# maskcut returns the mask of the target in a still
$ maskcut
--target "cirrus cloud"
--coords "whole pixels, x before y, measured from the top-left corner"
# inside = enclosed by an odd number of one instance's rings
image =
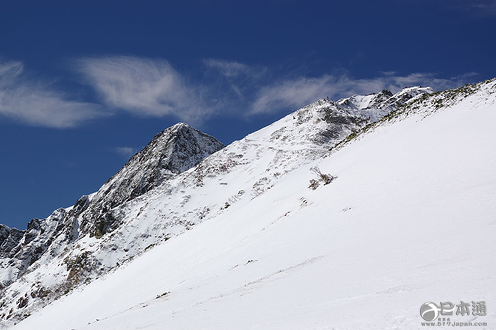
[[[246,75],[248,76],[252,75],[257,71],[248,65],[233,61],[229,61],[217,59],[204,59],[203,62],[206,67],[217,70],[223,75],[227,77],[234,77],[242,75]]]
[[[171,116],[195,125],[201,124],[204,120],[215,115],[254,116],[262,114],[288,113],[326,96],[335,100],[355,94],[366,94],[388,89],[397,93],[402,87],[419,85],[430,86],[438,91],[459,86],[473,79],[475,73],[449,78],[439,78],[433,73],[415,73],[403,75],[392,72],[383,72],[372,78],[356,79],[346,72],[336,75],[325,74],[320,76],[308,77],[285,73],[283,68],[278,70],[217,59],[203,60],[206,75],[192,84],[166,60],[126,56],[106,56],[75,60],[77,71],[83,75],[85,82],[97,92],[101,99],[101,106],[87,102],[71,100],[68,96],[40,79],[34,79],[26,73],[21,61],[0,62],[0,115],[14,119],[26,124],[59,128],[75,127],[86,121],[114,112],[125,111],[136,116],[156,117]],[[122,149],[121,153],[129,151]]]
[[[116,153],[126,158],[129,158],[136,154],[136,153],[140,151],[136,148],[132,147],[116,147],[114,150]]]
[[[384,89],[388,89],[394,93],[405,87],[420,85],[431,87],[436,90],[442,90],[460,86],[477,73],[468,73],[461,76],[449,78],[450,79],[436,78],[435,74],[427,73],[415,73],[407,75],[399,75],[394,72],[385,72],[377,77],[368,79],[355,79],[346,74],[342,74],[338,76],[328,75],[312,78],[300,77],[289,79],[280,80],[260,88],[256,96],[249,112],[250,114],[275,113],[284,110],[290,109],[295,110],[320,98],[328,97],[335,100],[357,94],[366,94],[378,92]]]
[[[251,114],[275,112],[282,108],[297,107],[307,104],[320,98],[329,92],[333,77],[326,75],[319,78],[300,78],[282,81],[276,83],[262,88],[258,93],[257,97],[251,108]]]
[[[56,128],[68,128],[77,126],[86,121],[102,116],[99,106],[91,103],[75,101],[68,99],[68,96],[58,90],[45,81],[31,77],[25,72],[23,64],[18,61],[12,61],[8,62],[0,62],[0,115],[29,125]]]
[[[95,88],[101,97],[104,104],[112,108],[121,109],[136,115],[157,117],[172,115],[187,121],[196,121],[208,115],[212,111],[202,99],[202,86],[195,86],[188,83],[166,60],[160,59],[141,58],[128,56],[112,56],[100,58],[85,58],[77,61],[77,68],[86,78],[89,83]]]

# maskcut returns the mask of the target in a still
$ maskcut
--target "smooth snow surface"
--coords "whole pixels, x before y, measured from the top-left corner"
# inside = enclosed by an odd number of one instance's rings
[[[289,173],[258,198],[242,199],[214,217],[159,245],[108,275],[56,301],[15,326],[14,330],[101,329],[362,329],[421,329],[420,306],[425,303],[486,301],[488,316],[450,316],[453,322],[487,322],[480,329],[496,329],[496,265],[493,252],[496,248],[496,108],[494,92],[481,101],[480,93],[468,97],[452,107],[441,109],[429,116],[414,115],[400,121],[380,126],[327,157],[306,164]],[[310,168],[318,165],[322,173],[338,176],[332,183],[309,190],[309,180],[317,178]],[[232,172],[225,180],[227,186],[243,177]]]

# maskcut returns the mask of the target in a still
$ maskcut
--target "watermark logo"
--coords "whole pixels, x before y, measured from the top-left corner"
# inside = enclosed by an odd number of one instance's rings
[[[433,302],[425,302],[420,308],[420,314],[421,318],[429,323],[422,323],[422,326],[444,326],[448,325],[459,326],[486,326],[486,323],[456,322],[455,322],[449,317],[447,318],[443,316],[454,316],[452,315],[461,316],[487,316],[487,310],[485,301],[471,301],[471,303],[460,301],[460,303],[455,305],[454,303],[448,301],[446,302],[441,302],[437,304]]]
[[[423,319],[427,321],[432,321],[437,319],[441,315],[445,316],[447,315],[452,316],[456,308],[456,315],[460,315],[463,316],[467,315],[480,316],[487,316],[487,310],[485,301],[480,301],[478,302],[472,301],[471,304],[462,301],[456,306],[451,302],[442,302],[438,305],[432,302],[427,302],[422,305],[420,309],[420,314]]]
[[[421,306],[420,310],[420,314],[423,319],[427,321],[432,321],[438,318],[440,310],[436,304],[432,302],[426,302]]]

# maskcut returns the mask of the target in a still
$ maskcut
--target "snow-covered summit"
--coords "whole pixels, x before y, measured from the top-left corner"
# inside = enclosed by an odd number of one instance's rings
[[[434,93],[433,89],[429,87],[413,86],[415,87],[407,87],[394,94],[390,91],[386,89],[376,94],[362,95],[354,95],[350,97],[338,100],[337,105],[344,108],[348,111],[358,115],[367,116],[374,122],[390,112],[407,103],[412,101],[422,95],[428,95]]]
[[[199,131],[185,123],[179,123],[157,134],[145,148],[130,159],[119,172],[106,182],[93,198],[94,201],[107,196],[112,203],[111,207],[138,196],[158,185],[167,178],[185,171],[194,166],[207,156],[223,148],[225,146],[214,138]]]
[[[168,179],[193,167],[206,157],[223,148],[223,144],[214,138],[184,123],[179,123],[157,134],[145,148],[130,159],[117,174],[108,180],[90,200],[91,204],[97,207],[93,210],[87,210],[82,216],[82,220],[80,224],[82,235],[89,231],[94,235],[101,236],[114,225],[112,217],[108,218],[102,217],[102,209],[110,210],[145,193]]]

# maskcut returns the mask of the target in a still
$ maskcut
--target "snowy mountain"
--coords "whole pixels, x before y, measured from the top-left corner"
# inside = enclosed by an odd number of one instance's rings
[[[122,205],[128,202],[199,163],[203,158],[225,147],[222,143],[184,123],[180,123],[159,133],[142,151],[131,158],[118,173],[110,179],[95,193],[88,196],[83,196],[71,207],[54,211],[48,218],[42,220],[34,219],[28,223],[27,229],[23,231],[0,225],[0,289],[6,288],[0,303],[2,310],[8,308],[5,300],[16,298],[16,307],[26,308],[23,297],[17,297],[17,289],[8,290],[17,286],[10,285],[19,279],[23,286],[32,286],[28,294],[33,298],[41,298],[49,301],[55,298],[90,275],[98,275],[115,266],[115,262],[110,264],[103,264],[86,252],[83,262],[80,249],[75,248],[80,237],[101,237],[105,234],[113,232],[122,224],[119,210]],[[60,278],[51,278],[51,274],[43,274],[44,265],[63,262],[68,271]],[[38,281],[44,277],[50,277],[53,285],[43,285]],[[32,282],[25,284],[25,278],[19,278],[27,272],[32,274]],[[83,264],[73,265],[70,257],[77,250],[76,257]],[[24,294],[24,298],[29,299],[28,295]],[[70,259],[59,260],[63,257]],[[8,316],[5,312],[2,317]]]
[[[337,102],[322,99],[224,148],[212,142],[211,156],[175,172],[161,161],[159,178],[149,185],[148,178],[157,178],[156,165],[147,167],[147,160],[160,158],[143,152],[147,150],[169,150],[168,143],[145,148],[96,193],[81,199],[71,208],[58,210],[47,219],[34,221],[45,229],[21,231],[0,227],[0,251],[29,251],[35,240],[22,245],[30,231],[59,232],[46,250],[25,271],[19,270],[17,255],[2,254],[2,276],[10,280],[3,280],[0,320],[6,327],[33,313],[15,329],[39,329],[234,328],[337,328],[355,329],[420,328],[419,307],[425,301],[468,300],[486,301],[489,307],[496,304],[491,294],[496,287],[489,251],[494,245],[490,229],[495,212],[494,137],[490,124],[495,119],[496,89],[495,80],[438,94],[421,87],[405,89],[396,94],[385,91],[375,95],[355,96]],[[495,314],[469,320],[496,321]],[[184,147],[199,154],[208,143],[198,143],[199,149]],[[146,173],[146,180],[133,180],[137,173]],[[472,235],[465,237],[468,218]],[[70,224],[64,220],[73,211]]]

